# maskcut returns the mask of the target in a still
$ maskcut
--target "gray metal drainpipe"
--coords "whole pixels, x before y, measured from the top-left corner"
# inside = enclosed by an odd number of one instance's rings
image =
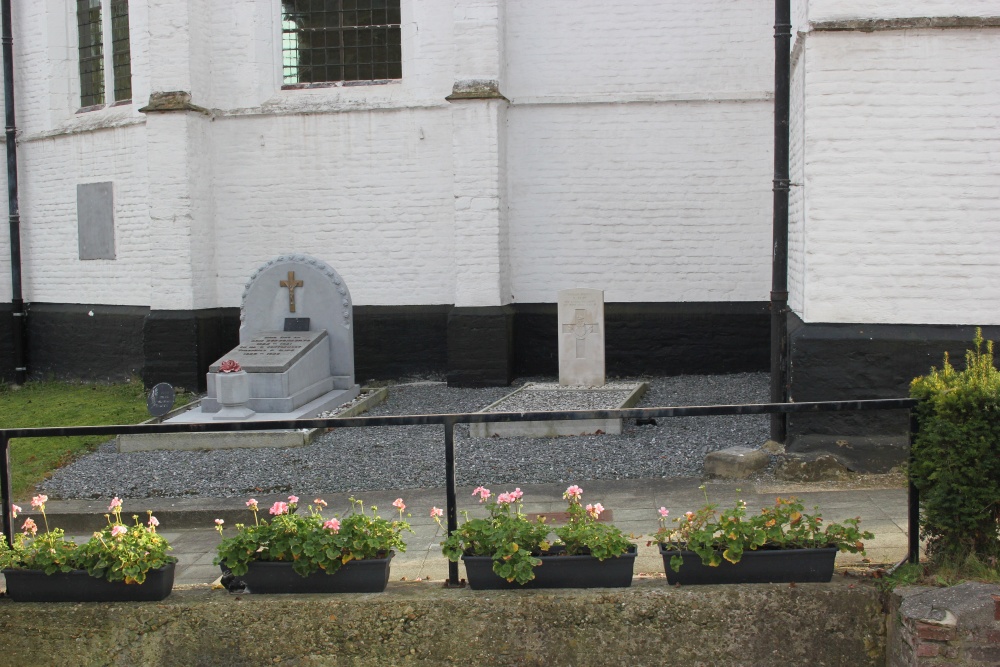
[[[774,141],[772,287],[770,294],[771,327],[770,376],[770,400],[774,403],[786,402],[788,395],[788,348],[787,333],[788,293],[787,288],[788,246],[789,161],[790,68],[791,22],[790,0],[776,0],[774,33],[775,47]],[[771,439],[783,443],[787,434],[787,414],[772,414],[770,426]]]
[[[2,13],[2,46],[4,70],[5,126],[9,215],[12,288],[12,339],[14,355],[15,381],[18,385],[25,383],[27,373],[26,354],[27,339],[25,322],[26,316],[23,299],[22,287],[19,202],[18,195],[16,131],[14,96],[13,42],[12,27],[11,0],[0,0],[0,13]]]

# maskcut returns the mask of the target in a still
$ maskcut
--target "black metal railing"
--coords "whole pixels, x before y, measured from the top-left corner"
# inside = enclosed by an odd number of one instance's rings
[[[469,413],[285,420],[242,422],[181,423],[0,429],[0,506],[2,510],[4,538],[11,544],[13,535],[9,443],[14,438],[102,435],[124,435],[246,431],[385,426],[444,425],[447,529],[449,534],[457,529],[456,468],[454,437],[454,425],[493,422],[551,421],[597,419],[649,419],[708,416],[903,410],[909,413],[911,450],[917,431],[917,422],[913,408],[919,403],[914,398],[842,401],[638,408],[611,410],[523,412],[517,413]],[[910,483],[908,495],[908,545],[907,560],[916,563],[919,556],[918,490]],[[459,585],[458,564],[449,562],[449,585]]]

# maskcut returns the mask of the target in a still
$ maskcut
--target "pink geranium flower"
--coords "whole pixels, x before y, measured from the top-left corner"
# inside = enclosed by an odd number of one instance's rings
[[[274,503],[272,507],[270,508],[269,513],[276,516],[289,513],[289,505],[283,502],[279,501]]]
[[[298,504],[299,500],[299,497],[294,495],[289,495],[288,500],[289,504]]]
[[[513,498],[512,498],[510,493],[502,493],[497,496],[497,504],[509,504],[513,502]]]
[[[401,512],[405,510],[406,506],[401,498],[397,498],[392,504],[392,506],[397,508]]]
[[[436,507],[432,507],[430,511],[430,516],[433,518],[438,518],[443,517],[444,513],[443,509]]]
[[[510,497],[514,500],[519,500],[523,497],[523,493],[519,487],[514,490],[514,491],[509,493]]]
[[[223,519],[219,518],[218,518],[214,520],[214,521],[217,526],[221,526],[225,523]]]
[[[37,531],[37,526],[33,519],[27,518],[22,526],[22,530],[27,534],[36,535]]]
[[[12,517],[17,519],[18,513],[22,512],[22,508],[15,504],[13,505],[12,506]]]
[[[587,513],[595,519],[597,519],[604,510],[603,504],[597,503],[592,505],[588,504],[586,508]]]
[[[479,502],[482,503],[489,499],[491,495],[490,490],[484,487],[480,486],[473,491],[472,496],[479,496]]]
[[[665,507],[661,506],[658,511],[661,517],[665,518],[669,515],[669,511]]]
[[[563,495],[564,499],[571,500],[578,500],[582,496],[583,492],[582,488],[576,485],[572,485],[566,489]]]
[[[258,501],[252,498],[246,501],[246,506],[253,511],[258,511]]]
[[[37,495],[31,500],[31,504],[32,508],[37,509],[44,510],[44,506],[48,499],[48,495]]]
[[[154,528],[158,526],[159,526],[159,522],[157,518],[154,516],[150,515],[148,520],[148,524],[149,526]]]
[[[116,496],[112,500],[109,506],[108,511],[113,512],[117,509],[121,508],[122,504],[121,499]]]
[[[327,521],[323,524],[323,527],[328,529],[337,534],[341,526],[340,521],[335,518]]]
[[[325,507],[329,504],[327,502],[319,498],[315,498],[313,502],[317,507]]]
[[[118,524],[112,527],[111,534],[112,537],[117,538],[126,534],[128,530],[126,526]]]

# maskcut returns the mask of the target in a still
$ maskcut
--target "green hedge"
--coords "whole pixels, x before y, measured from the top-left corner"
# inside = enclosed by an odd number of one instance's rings
[[[920,431],[914,443],[910,477],[920,492],[922,533],[928,540],[929,554],[936,560],[976,556],[987,561],[1000,557],[1000,420],[1000,373],[994,365],[992,341],[984,343],[981,330],[977,329],[974,349],[966,352],[966,369],[957,372],[945,354],[942,370],[932,369],[928,375],[914,379],[911,385],[911,396],[922,400],[917,410]]]

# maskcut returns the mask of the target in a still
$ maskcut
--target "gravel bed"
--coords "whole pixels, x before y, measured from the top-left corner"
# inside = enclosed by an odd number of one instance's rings
[[[518,392],[509,398],[491,406],[485,412],[524,412],[558,410],[589,410],[614,409],[621,405],[632,392],[628,391],[547,390],[530,389]]]
[[[105,498],[116,495],[129,498],[194,496],[229,497],[253,493],[334,492],[443,487],[443,432],[440,426],[338,428],[324,434],[307,447],[276,449],[237,449],[206,451],[161,451],[118,454],[111,442],[56,472],[39,487],[52,498]],[[547,439],[513,438],[472,439],[462,424],[455,431],[458,485],[584,482],[595,479],[656,478],[701,475],[704,456],[712,451],[738,445],[757,447],[768,439],[768,416],[661,418],[656,425],[637,426],[629,420],[621,435],[578,436]],[[768,402],[768,376],[762,373],[641,379],[650,386],[638,407],[750,403]],[[480,410],[524,384],[525,379],[508,388],[459,389],[428,381],[390,387],[388,402],[372,410],[371,415],[470,412]]]

